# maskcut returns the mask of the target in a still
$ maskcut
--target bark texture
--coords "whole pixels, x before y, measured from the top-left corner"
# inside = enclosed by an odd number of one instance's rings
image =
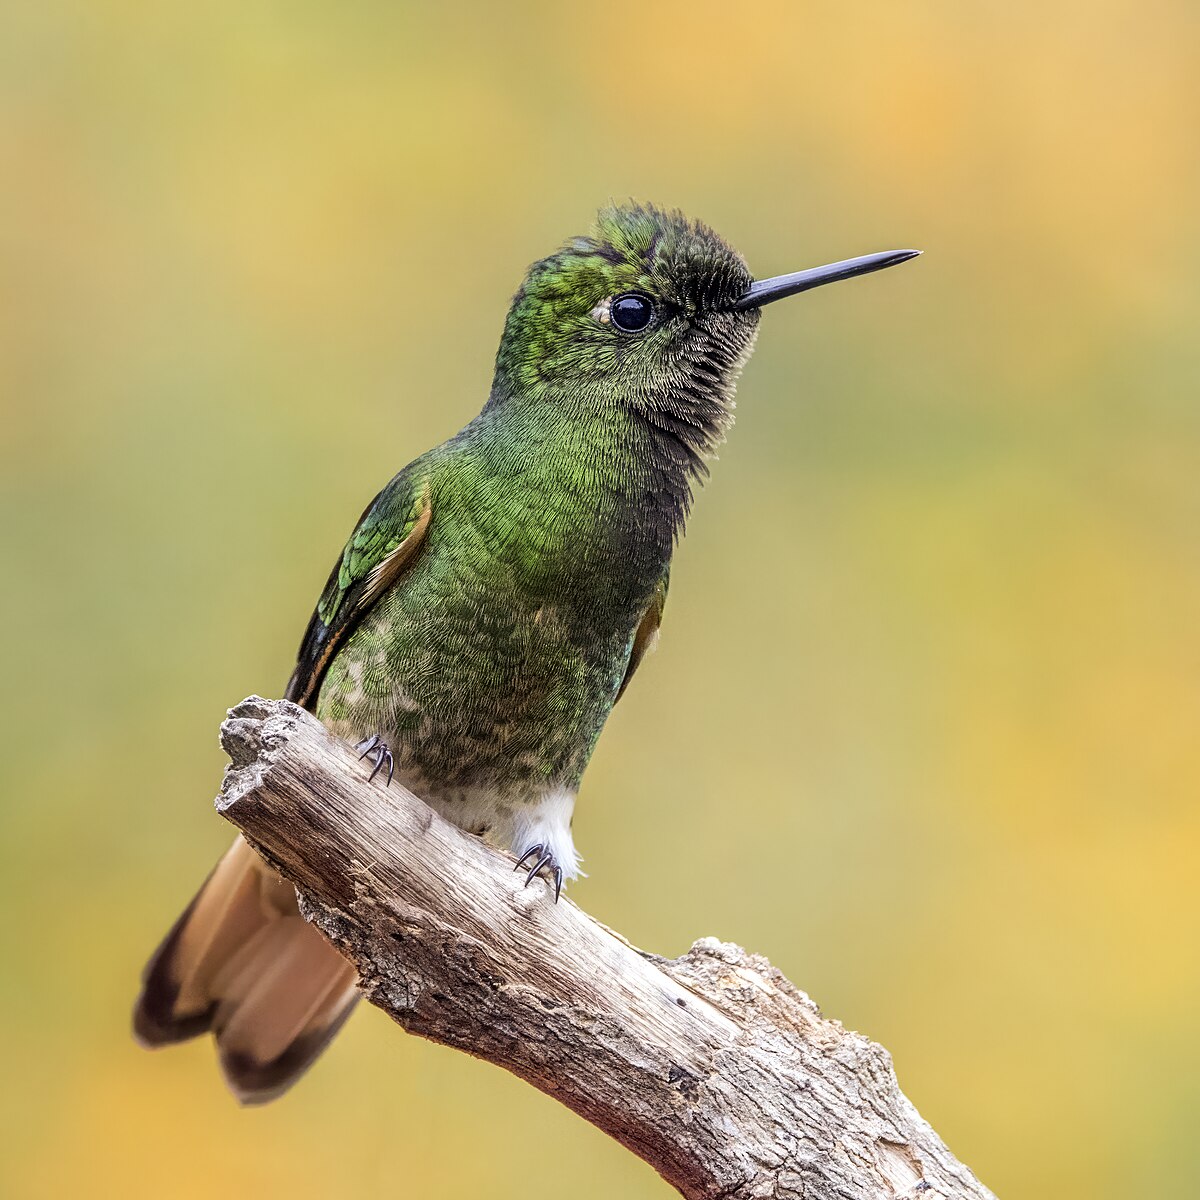
[[[499,1064],[571,1108],[643,1158],[688,1198],[843,1200],[974,1200],[992,1195],[951,1153],[900,1091],[887,1050],[821,1015],[816,1005],[762,958],[706,937],[675,961],[642,952],[537,881],[525,889],[509,858],[447,822],[402,787],[367,782],[365,764],[309,714],[291,703],[251,697],[230,712],[221,739],[231,759],[217,807],[300,892],[304,913],[357,965],[366,997],[408,1030]]]

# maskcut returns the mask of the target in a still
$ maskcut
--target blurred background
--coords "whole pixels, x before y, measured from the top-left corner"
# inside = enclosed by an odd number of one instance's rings
[[[710,933],[766,954],[828,1012],[891,1049],[902,1087],[954,1151],[1002,1196],[1196,1196],[1195,1125],[1200,1107],[1200,749],[1199,222],[1200,9],[1188,0],[1077,0],[978,6],[948,0],[619,6],[216,3],[191,7],[49,0],[7,8],[0,37],[0,490],[6,687],[0,695],[2,963],[4,1194],[16,1197],[483,1196],[660,1197],[668,1190],[649,1169],[556,1103],[492,1067],[406,1036],[375,1011],[361,1011],[305,1082],[276,1106],[240,1112],[222,1086],[207,1041],[151,1056],[130,1041],[127,1018],[142,962],[231,836],[210,805],[222,772],[217,723],[245,693],[280,694],[316,594],[362,506],[397,468],[469,419],[485,399],[502,316],[525,267],[623,196],[678,206],[716,226],[763,276],[893,246],[924,247],[920,262],[770,309],[742,388],[738,422],[679,554],[661,645],[602,737],[575,821],[590,875],[572,896],[641,946],[671,956]]]

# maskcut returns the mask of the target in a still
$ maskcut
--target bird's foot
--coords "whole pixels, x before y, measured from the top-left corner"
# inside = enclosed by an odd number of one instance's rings
[[[553,880],[555,902],[558,902],[562,888],[564,875],[563,870],[548,846],[539,843],[529,847],[517,861],[513,871],[519,871],[532,859],[534,864],[526,876],[525,887],[538,875],[545,872],[548,881]]]
[[[354,748],[359,754],[360,760],[371,754],[373,766],[368,781],[373,781],[386,764],[387,772],[386,785],[390,785],[394,771],[394,760],[392,752],[387,743],[377,734],[357,743]]]

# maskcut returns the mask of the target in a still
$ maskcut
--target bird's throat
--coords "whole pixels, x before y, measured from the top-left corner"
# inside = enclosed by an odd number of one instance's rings
[[[470,455],[480,465],[475,481],[479,519],[489,526],[488,534],[509,544],[514,561],[531,576],[590,593],[613,589],[638,597],[654,586],[667,567],[686,518],[696,477],[695,456],[679,444],[673,432],[637,413],[612,406],[583,413],[564,404],[559,410],[540,409],[534,422],[520,404],[507,404],[487,409],[464,433]]]

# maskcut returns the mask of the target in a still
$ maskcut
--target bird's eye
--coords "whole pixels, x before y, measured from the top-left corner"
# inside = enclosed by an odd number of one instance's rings
[[[613,324],[623,332],[631,333],[640,331],[648,326],[654,315],[654,306],[651,298],[640,292],[628,292],[615,297],[611,303],[610,318]]]

